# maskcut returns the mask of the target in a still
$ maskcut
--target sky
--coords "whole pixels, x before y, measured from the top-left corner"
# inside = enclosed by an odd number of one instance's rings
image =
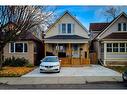
[[[56,6],[56,14],[62,14],[65,12],[63,11],[68,11],[74,16],[88,29],[89,29],[89,25],[90,23],[99,22],[106,22],[107,21],[106,18],[102,13],[103,10],[109,7],[110,6],[69,6],[65,5],[67,6]],[[123,12],[127,12],[127,7],[125,6],[120,6],[121,10],[120,12],[125,11]]]

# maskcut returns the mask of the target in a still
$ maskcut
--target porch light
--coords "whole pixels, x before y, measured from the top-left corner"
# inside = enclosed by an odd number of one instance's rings
[[[80,48],[80,52],[81,51],[84,49]]]

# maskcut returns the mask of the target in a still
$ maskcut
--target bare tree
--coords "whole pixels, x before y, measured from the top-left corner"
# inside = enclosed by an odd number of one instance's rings
[[[113,18],[114,20],[117,15],[118,17],[118,14],[122,11],[123,7],[121,6],[109,6],[107,7],[102,10],[102,14],[106,17],[107,22],[111,21]]]
[[[46,11],[47,7],[45,6],[0,6],[0,69],[2,68],[3,60],[3,50],[6,44],[10,42],[10,41],[14,41],[19,37],[17,36],[24,34],[27,30],[28,32],[31,28],[41,25],[39,24],[43,24],[48,23],[48,19],[51,17],[54,12],[54,10],[53,9],[47,10]],[[4,29],[2,28],[8,23],[11,22],[15,24],[15,26],[12,30]]]

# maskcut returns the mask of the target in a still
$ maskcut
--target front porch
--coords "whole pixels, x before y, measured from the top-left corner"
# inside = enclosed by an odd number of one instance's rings
[[[102,50],[100,55],[102,56],[100,58],[102,59],[105,66],[122,66],[127,65],[127,41],[123,41],[125,40],[121,41],[103,41],[103,44],[102,42],[103,45],[101,45]]]
[[[79,66],[82,66],[90,64],[89,54],[89,50],[88,43],[77,43],[79,44],[75,43],[45,43],[45,56],[47,56],[54,55],[59,57],[61,61],[61,65],[64,66],[77,66],[75,67]]]

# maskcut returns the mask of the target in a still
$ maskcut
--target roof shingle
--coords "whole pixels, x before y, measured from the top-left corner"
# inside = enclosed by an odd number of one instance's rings
[[[90,23],[90,26],[89,30],[92,31],[100,31],[106,28],[110,23]]]
[[[118,32],[120,33],[112,33],[104,38],[105,39],[127,39],[127,32],[122,32],[124,33],[120,32],[122,33]]]
[[[57,35],[55,36],[45,38],[47,39],[87,39],[87,38],[76,35]]]

